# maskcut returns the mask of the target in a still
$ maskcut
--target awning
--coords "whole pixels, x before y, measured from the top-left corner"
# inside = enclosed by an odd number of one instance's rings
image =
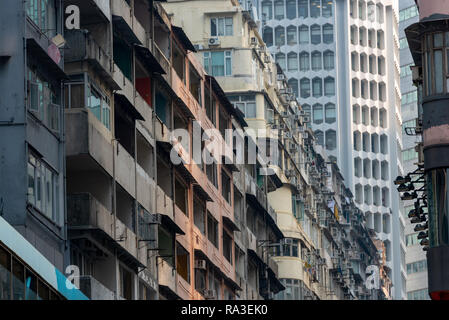
[[[134,33],[134,32],[127,23],[122,16],[112,15],[112,21],[115,28],[127,39],[131,39],[130,43],[135,44],[142,44],[141,42]]]
[[[237,226],[233,220],[232,220],[227,216],[223,215],[223,223],[227,225],[232,232],[236,231],[240,232],[241,231],[238,226]]]
[[[14,228],[5,220],[0,216],[0,242],[2,243],[26,264],[38,275],[47,282],[50,286],[69,300],[89,300],[79,289],[74,286],[70,289],[66,285],[67,278],[49,261],[27,240]]]
[[[165,226],[171,230],[178,234],[185,235],[185,232],[168,216],[164,214],[156,214],[159,215],[161,220],[161,224]]]
[[[125,95],[118,93],[114,93],[115,98],[120,102],[120,104],[124,106],[126,112],[127,110],[135,120],[145,120],[143,117],[134,106],[127,98]]]
[[[136,50],[136,52],[138,56],[142,61],[148,70],[149,70],[156,73],[162,74],[166,74],[165,70],[162,67],[152,53],[148,48],[144,46],[139,44],[135,44],[134,46]]]
[[[34,57],[39,60],[40,66],[45,69],[59,80],[64,79],[68,79],[67,75],[61,67],[52,59],[44,48],[33,38],[26,39],[28,53]]]
[[[172,30],[175,35],[179,41],[183,44],[185,49],[194,52],[196,52],[196,50],[194,46],[191,42],[190,40],[181,27],[173,26],[172,25]]]

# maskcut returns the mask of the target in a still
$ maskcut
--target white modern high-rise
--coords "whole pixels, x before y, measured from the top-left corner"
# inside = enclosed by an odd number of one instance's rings
[[[403,171],[401,157],[402,141],[401,130],[402,126],[399,51],[399,18],[398,2],[394,0],[260,0],[258,7],[262,19],[261,27],[264,40],[270,51],[284,70],[304,109],[310,111],[311,123],[319,142],[327,149],[328,154],[335,157],[347,183],[351,188],[359,207],[365,214],[368,226],[376,231],[378,238],[384,242],[387,253],[387,263],[393,283],[393,297],[400,300],[406,297],[405,243],[400,235],[405,225],[398,194],[392,181]]]
[[[418,154],[415,150],[415,146],[420,136],[411,136],[406,134],[406,127],[412,129],[416,126],[416,119],[418,115],[418,94],[417,89],[413,84],[411,67],[415,64],[409,49],[407,39],[404,30],[409,26],[419,21],[419,14],[414,0],[401,0],[399,4],[399,23],[401,79],[402,104],[401,111],[403,119],[403,150],[402,155],[405,173],[413,172],[417,167]],[[406,201],[404,204],[404,216],[406,220],[404,235],[407,248],[406,255],[407,285],[406,291],[408,300],[419,300],[428,299],[427,262],[425,253],[417,238],[418,232],[414,232],[414,226],[407,217],[408,213],[414,208],[413,201]],[[410,134],[415,130],[407,130]]]

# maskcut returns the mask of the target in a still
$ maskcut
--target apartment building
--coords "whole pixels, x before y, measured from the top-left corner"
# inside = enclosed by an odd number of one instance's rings
[[[375,230],[387,249],[387,262],[394,285],[394,298],[400,299],[405,297],[405,245],[398,239],[405,222],[400,212],[398,197],[391,180],[404,170],[400,160],[402,144],[400,132],[402,123],[400,107],[399,60],[398,6],[396,1],[290,0],[258,1],[257,11],[261,22],[261,31],[268,48],[288,76],[290,84],[304,109],[311,117],[311,124],[319,144],[325,148],[331,159],[336,160],[348,185],[353,193],[357,204],[367,217],[368,226]]]
[[[0,222],[0,299],[30,300],[41,299],[87,299],[77,288],[66,288],[65,283],[65,268],[69,263],[69,253],[66,243],[67,237],[64,190],[65,166],[64,149],[63,92],[62,82],[65,78],[63,52],[57,41],[63,33],[61,10],[62,5],[61,1],[6,1],[2,3],[0,35],[2,46],[0,54],[0,86],[3,90],[0,105]]]
[[[260,146],[273,142],[269,147],[274,149],[272,161],[264,168],[255,173],[263,172],[272,186],[267,185],[268,203],[277,215],[277,224],[285,237],[280,243],[271,243],[270,255],[277,264],[279,278],[286,289],[276,295],[276,299],[376,299],[387,297],[367,288],[365,269],[370,264],[378,265],[378,251],[372,241],[372,235],[364,226],[364,218],[355,207],[350,190],[344,188],[342,176],[334,160],[328,157],[325,150],[315,143],[317,138],[307,124],[309,118],[297,101],[280,64],[276,63],[266,48],[255,21],[257,14],[252,8],[234,1],[169,1],[163,5],[172,15],[177,24],[182,26],[198,50],[197,56],[202,60],[206,70],[215,77],[236,109],[243,112],[249,131]],[[357,244],[366,241],[365,249],[359,248]],[[251,220],[247,213],[247,225],[251,226]],[[345,246],[353,240],[353,247]],[[337,212],[345,212],[345,218]],[[355,232],[354,240],[349,235]],[[342,196],[345,202],[341,203]]]
[[[416,135],[416,131],[418,115],[418,90],[413,84],[411,67],[415,65],[410,51],[405,32],[407,27],[419,21],[419,14],[415,1],[399,1],[399,7],[400,53],[401,75],[401,91],[402,95],[401,108],[401,113],[403,120],[402,130],[403,144],[402,159],[404,168],[404,172],[412,172],[417,169],[417,164],[419,161],[418,153],[415,149],[416,144],[421,140],[419,135]],[[404,201],[404,209],[403,213],[406,221],[404,233],[401,233],[407,246],[406,255],[407,283],[407,299],[411,300],[427,298],[427,262],[425,253],[422,249],[417,238],[418,234],[408,218],[410,211],[414,209],[413,201]]]

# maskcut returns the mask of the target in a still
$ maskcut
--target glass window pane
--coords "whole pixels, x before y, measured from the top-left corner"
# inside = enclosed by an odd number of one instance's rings
[[[9,253],[1,247],[0,248],[0,300],[10,300],[11,298],[11,257]]]
[[[13,300],[24,300],[25,287],[24,285],[25,269],[23,265],[17,259],[13,258],[12,265],[12,271],[13,279],[12,283],[13,287]]]
[[[443,93],[443,68],[441,67],[443,64],[443,57],[442,50],[435,50],[434,55],[435,60],[434,64],[435,68],[435,90],[437,94]]]

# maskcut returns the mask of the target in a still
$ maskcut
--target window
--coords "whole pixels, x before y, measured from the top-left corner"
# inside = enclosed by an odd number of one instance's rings
[[[333,1],[331,0],[322,0],[322,16],[327,18],[332,17],[333,13]]]
[[[287,0],[286,4],[287,14],[287,18],[290,19],[294,19],[296,16],[296,0]]]
[[[323,123],[323,106],[320,104],[315,104],[313,107],[313,121],[315,124],[319,124]]]
[[[329,50],[327,51],[325,51],[323,55],[324,65],[324,69],[327,70],[333,70],[334,68],[334,52],[333,52]]]
[[[310,0],[310,15],[312,18],[316,18],[320,16],[321,15],[320,4],[320,0]]]
[[[38,118],[51,130],[54,132],[59,133],[60,129],[60,118],[59,120],[60,107],[56,102],[56,90],[36,72],[28,68],[28,109]]]
[[[402,38],[399,40],[400,46],[401,51],[402,49],[406,49],[409,48],[409,44],[408,43],[407,38]]]
[[[428,34],[424,43],[424,59],[426,67],[424,68],[425,74],[425,79],[424,83],[425,87],[424,95],[430,95],[443,94],[447,92],[449,87],[449,32],[443,33],[439,32],[439,33]]]
[[[125,299],[128,300],[132,300],[133,298],[133,278],[132,273],[120,265],[119,267],[120,283],[120,296]]]
[[[215,18],[211,18],[211,35],[212,37],[219,36],[232,36],[233,34],[233,18],[231,17],[213,17]]]
[[[231,186],[232,182],[231,179],[228,175],[223,169],[222,171],[221,177],[222,187],[222,195],[225,200],[230,204],[231,204]]]
[[[321,43],[321,29],[319,25],[312,25],[310,29],[311,29],[311,43],[313,44],[317,44]]]
[[[294,26],[288,26],[287,29],[287,44],[289,45],[293,45],[297,44],[297,28]]]
[[[414,66],[413,62],[412,64],[409,64],[401,67],[401,69],[400,73],[401,77],[406,77],[411,75],[412,73],[412,69],[410,68]]]
[[[280,46],[285,45],[285,31],[284,27],[279,26],[275,28],[275,44],[276,46]]]
[[[323,146],[324,144],[324,134],[321,130],[317,130],[314,132],[317,142],[317,144]]]
[[[416,273],[427,271],[427,260],[420,260],[422,261],[418,261],[411,263],[407,264],[407,274],[411,274]]]
[[[301,52],[299,57],[300,67],[300,71],[308,71],[310,68],[310,60],[309,53],[307,52]]]
[[[417,90],[414,90],[414,91],[406,93],[402,95],[401,105],[403,106],[404,105],[413,103],[417,102],[418,98],[418,95]]]
[[[54,1],[50,0],[27,0],[25,6],[26,4],[26,11],[29,18],[46,34],[49,39],[56,35],[56,25],[57,27],[56,18],[56,9],[54,5]]]
[[[279,0],[274,2],[274,12],[275,18],[276,20],[280,20],[284,19],[284,2],[283,0]]]
[[[294,78],[290,78],[288,81],[288,86],[291,87],[296,98],[297,97],[299,96],[298,93],[299,93],[298,90],[298,80]]]
[[[336,111],[335,104],[331,103],[327,103],[325,107],[325,119],[326,123],[330,124],[335,122],[336,120]]]
[[[205,234],[205,229],[206,217],[205,219],[206,212],[206,208],[204,203],[197,198],[194,198],[194,202],[193,206],[194,212],[194,222],[195,226],[199,229],[202,234]]]
[[[309,79],[304,78],[300,80],[300,90],[301,98],[306,98],[310,97],[310,79]]]
[[[308,16],[308,0],[298,0],[298,16],[303,18],[307,18]]]
[[[176,242],[176,270],[179,275],[186,281],[190,283],[190,255],[188,251],[178,242]]]
[[[281,245],[276,248],[277,257],[278,256],[300,257],[299,256],[299,243],[298,239],[290,238],[285,238],[281,240]]]
[[[209,74],[216,77],[221,76],[232,76],[232,56],[231,51],[213,51],[211,52],[204,52],[203,54],[205,71]]]
[[[185,184],[178,179],[176,177],[175,182],[175,203],[178,208],[185,214],[188,215],[188,214],[187,207],[188,209],[187,200],[187,196],[188,190]]]
[[[335,130],[327,130],[326,133],[326,149],[331,150],[335,150],[336,146],[336,134]]]
[[[226,260],[232,264],[233,263],[232,259],[232,255],[233,249],[232,250],[233,245],[233,241],[231,236],[223,229],[223,255],[226,259]]]
[[[32,205],[36,208],[49,219],[59,225],[60,224],[59,211],[59,175],[45,163],[30,151],[29,150],[28,159],[28,203]]]
[[[419,15],[419,13],[416,5],[413,5],[413,6],[400,10],[399,15],[399,22],[412,18]]]
[[[323,26],[323,41],[325,44],[329,44],[333,42],[333,26],[329,24],[327,24]]]
[[[296,53],[292,52],[291,52],[287,54],[288,61],[287,59],[288,69],[290,71],[294,71],[298,70],[298,57]]]
[[[316,97],[321,97],[322,95],[322,79],[317,77],[312,80],[312,84],[313,96]]]
[[[172,55],[172,64],[175,71],[179,78],[185,83],[185,57],[182,51],[177,45],[174,41],[172,46],[173,50]]]
[[[299,43],[301,44],[305,44],[309,43],[309,27],[304,25],[299,27]]]
[[[205,88],[205,106],[206,114],[209,119],[214,124],[212,125],[216,126],[216,101],[211,93],[209,88],[206,85]]]
[[[417,239],[418,233],[414,233],[412,234],[406,235],[406,246],[410,246],[417,245],[419,242],[418,237]]]
[[[270,27],[265,27],[263,30],[263,40],[265,43],[267,47],[269,47],[273,45],[273,29]]]
[[[94,114],[96,118],[102,122],[106,128],[110,129],[110,113],[111,115],[109,99],[104,95],[99,93],[92,84],[88,84],[88,103],[86,107]]]
[[[209,241],[218,249],[219,245],[218,238],[218,222],[212,215],[208,210],[207,217],[207,236]]]
[[[412,149],[407,149],[402,151],[402,157],[404,162],[413,160],[418,159],[418,154],[415,150],[414,148],[410,148]]]
[[[0,300],[63,300],[63,297],[58,294],[54,291],[45,283],[43,279],[36,275],[36,273],[23,264],[21,262],[15,255],[2,246],[0,244]]]
[[[190,73],[189,77],[189,81],[190,85],[189,88],[191,93],[196,100],[200,105],[202,104],[201,97],[201,79],[200,77],[194,68],[190,63],[189,68]]]
[[[407,299],[410,300],[430,300],[428,290],[426,287],[425,289],[423,289],[412,291],[407,293]]]
[[[330,97],[335,95],[335,82],[334,78],[330,77],[328,77],[324,79],[324,92],[325,96]]]
[[[244,95],[240,96],[230,96],[228,97],[235,107],[239,108],[245,115],[246,118],[256,118],[256,106],[255,95]]]
[[[312,52],[312,69],[313,71],[317,71],[322,69],[322,61],[321,52],[317,51],[313,51],[315,52]]]
[[[272,1],[263,1],[262,4],[262,15],[264,15],[264,18],[268,20],[271,20],[272,18],[273,9],[272,6]]]
[[[275,56],[276,63],[278,63],[283,71],[284,70],[286,69],[285,57],[285,54],[283,53],[277,53]]]

